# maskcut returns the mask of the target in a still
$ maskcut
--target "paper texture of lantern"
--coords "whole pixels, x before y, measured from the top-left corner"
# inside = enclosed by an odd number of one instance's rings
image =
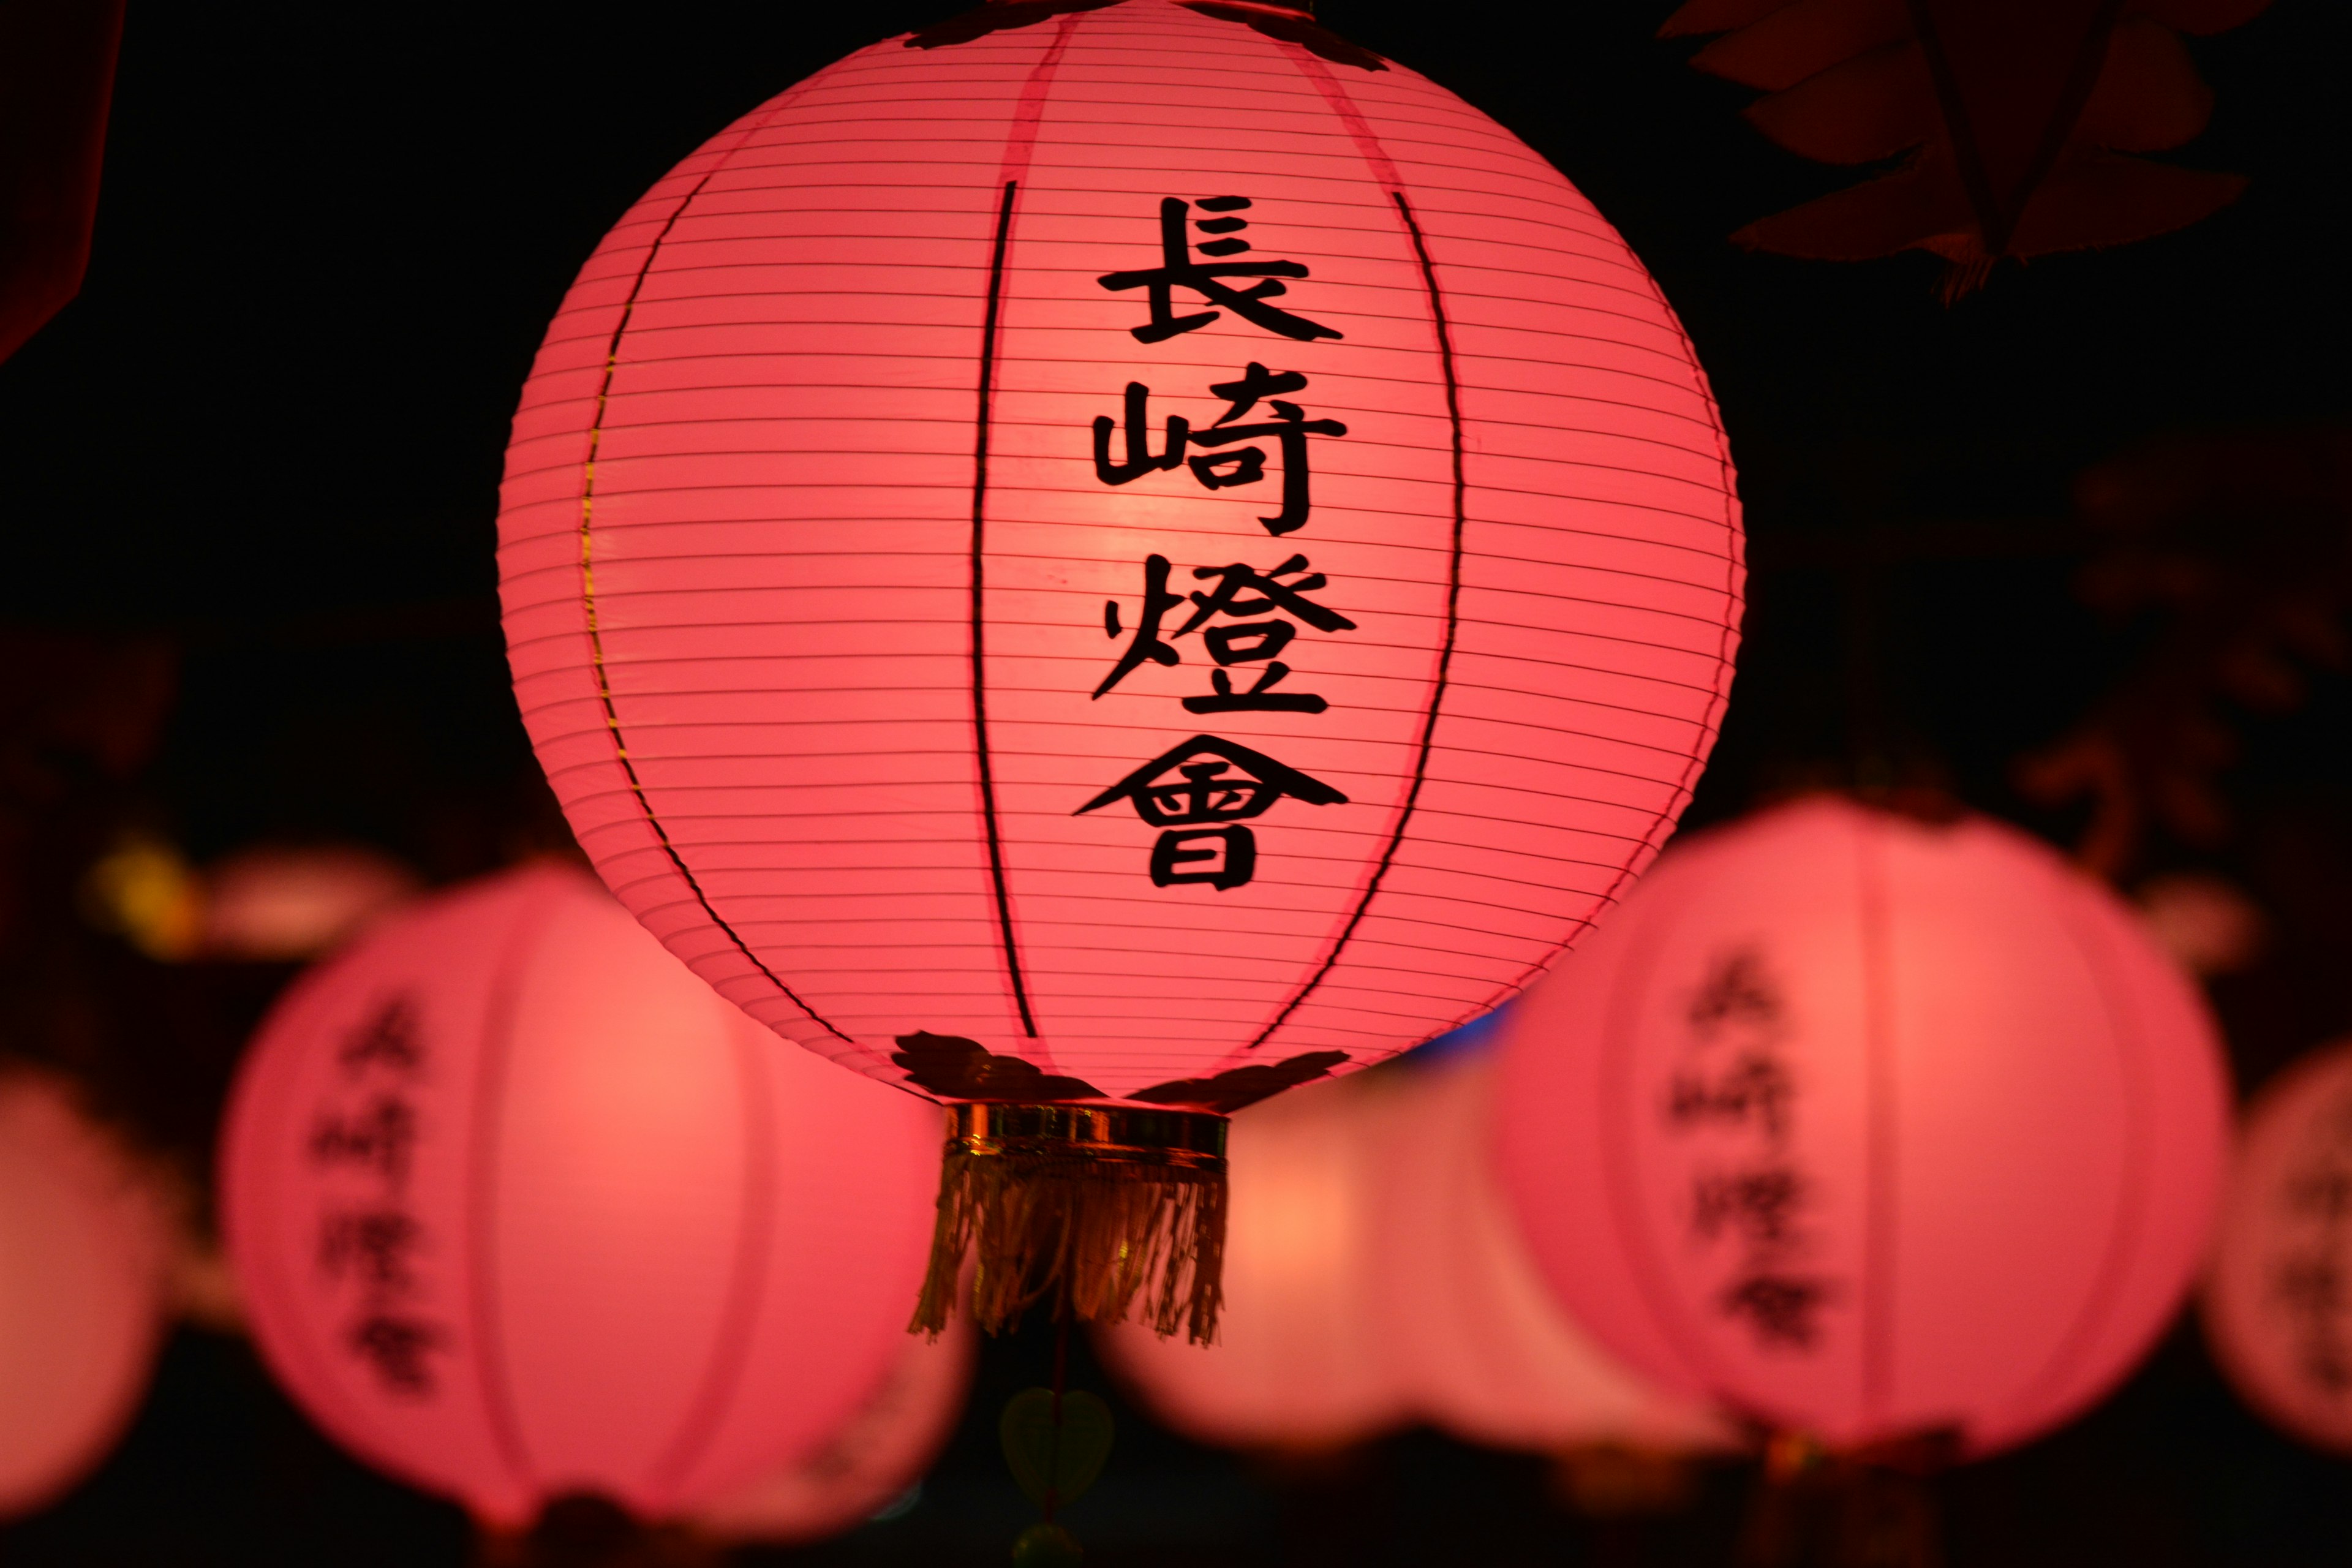
[[[817,1451],[873,1393],[902,1350],[905,1299],[922,1269],[934,1126],[927,1108],[790,1050],[688,973],[583,873],[548,866],[509,873],[436,898],[386,920],[295,985],[264,1026],[236,1085],[224,1130],[220,1193],[226,1242],[265,1360],[310,1415],[348,1448],[409,1482],[459,1498],[494,1526],[521,1526],[555,1494],[595,1490],[646,1519],[670,1517]]]
[[[1199,1441],[1241,1448],[1313,1450],[1345,1447],[1402,1426],[1411,1418],[1375,1311],[1376,1255],[1385,1238],[1376,1170],[1390,1154],[1397,1085],[1377,1077],[1310,1086],[1242,1112],[1233,1121],[1230,1158],[1234,1204],[1225,1257],[1225,1301],[1217,1345],[1207,1347],[1160,1337],[1140,1322],[1109,1326],[1096,1337],[1107,1363],[1160,1422]]]
[[[956,1105],[926,1322],[943,1321],[962,1243],[980,1232],[979,1319],[997,1324],[1049,1284],[1083,1317],[1119,1316],[1139,1292],[1156,1327],[1211,1330],[1223,1115],[1299,1080],[1367,1066],[1482,1014],[1541,973],[1613,900],[1669,833],[1712,742],[1730,675],[1741,591],[1738,510],[1723,434],[1688,340],[1637,260],[1583,197],[1524,144],[1447,91],[1279,6],[1167,0],[1067,5],[1003,4],[848,57],[744,117],[656,184],[591,258],[550,330],[516,414],[500,516],[502,595],[515,690],[542,764],[599,873],[673,951],[754,1016],[825,1057]]]
[[[75,1484],[112,1449],[145,1393],[166,1317],[167,1217],[156,1192],[110,1139],[86,1121],[64,1084],[23,1069],[0,1073],[0,1520],[32,1511]]]
[[[1727,1424],[1693,1401],[1667,1397],[1622,1365],[1567,1316],[1541,1279],[1501,1190],[1494,1166],[1496,1058],[1491,1049],[1473,1049],[1414,1069],[1395,1089],[1391,1136],[1373,1173],[1382,1243],[1376,1248],[1376,1302],[1383,1353],[1415,1416],[1463,1440],[1501,1448],[1547,1453],[1604,1445],[1659,1455],[1728,1448],[1736,1436]]]
[[[2228,1088],[2203,1001],[2120,900],[2023,834],[1979,817],[1935,825],[1826,797],[1784,806],[1678,847],[1570,966],[1524,1000],[1504,1028],[1500,1152],[1506,1184],[1545,1278],[1580,1323],[1659,1383],[1836,1447],[1934,1438],[1976,1456],[2026,1440],[2082,1411],[2132,1367],[2172,1315],[2200,1258],[2222,1169]]]
[[[728,1540],[787,1544],[817,1541],[853,1529],[909,1493],[947,1444],[963,1411],[975,1361],[976,1335],[968,1324],[959,1323],[939,1336],[907,1340],[885,1382],[821,1449],[695,1511],[691,1522],[702,1532]]]
[[[2215,1357],[2241,1395],[2264,1417],[2311,1444],[2352,1454],[2352,1042],[2339,1042],[2299,1062],[2263,1089],[2248,1110],[2201,1304],[2203,1321]]]

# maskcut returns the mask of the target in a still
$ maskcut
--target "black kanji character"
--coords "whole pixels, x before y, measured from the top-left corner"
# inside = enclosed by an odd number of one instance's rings
[[[2352,1215],[2352,1171],[2337,1167],[2322,1167],[2308,1172],[2296,1178],[2288,1188],[2287,1202],[2294,1210],[2336,1223]]]
[[[1160,634],[1166,613],[1183,605],[1184,597],[1168,590],[1171,564],[1166,557],[1153,552],[1146,558],[1144,591],[1135,634],[1115,665],[1091,695],[1098,700],[1148,659],[1163,667],[1174,667],[1181,657]],[[1105,620],[1106,636],[1115,638],[1121,635],[1122,627],[1118,600],[1106,601]]]
[[[1693,1234],[1703,1239],[1713,1240],[1727,1228],[1737,1230],[1753,1247],[1781,1247],[1793,1238],[1794,1222],[1804,1197],[1804,1182],[1796,1171],[1785,1166],[1772,1166],[1730,1173],[1703,1173],[1694,1177]]]
[[[1166,614],[1184,602],[1167,588],[1171,563],[1156,553],[1147,557],[1140,616],[1131,641],[1093,695],[1098,699],[1147,660],[1170,668],[1181,661],[1173,640],[1198,631],[1218,668],[1211,677],[1215,695],[1183,699],[1183,707],[1195,713],[1252,710],[1320,713],[1329,706],[1322,696],[1307,693],[1274,693],[1270,689],[1292,672],[1277,657],[1297,634],[1297,625],[1279,616],[1284,611],[1314,628],[1328,633],[1356,629],[1353,620],[1306,596],[1328,585],[1324,574],[1309,572],[1307,557],[1295,554],[1265,574],[1244,563],[1194,569],[1195,579],[1217,583],[1212,592],[1192,592],[1192,614],[1172,632],[1162,633]],[[1262,662],[1266,665],[1250,691],[1235,693],[1227,667]],[[1105,632],[1115,638],[1123,631],[1117,600],[1106,602]],[[1218,617],[1235,624],[1206,625]]]
[[[1142,287],[1147,292],[1150,321],[1130,331],[1138,341],[1153,344],[1219,320],[1217,308],[1179,317],[1173,312],[1172,289],[1188,289],[1211,306],[1229,310],[1257,327],[1297,341],[1342,337],[1339,331],[1265,303],[1287,292],[1280,279],[1307,279],[1309,269],[1293,261],[1203,263],[1192,258],[1193,246],[1186,232],[1190,203],[1169,196],[1160,205],[1160,266],[1113,272],[1098,279],[1101,287],[1117,292]],[[1235,237],[1248,220],[1222,216],[1192,221],[1204,232],[1219,237],[1198,244],[1202,255],[1213,258],[1234,257],[1250,248],[1249,243]],[[1201,210],[1223,215],[1248,209],[1249,198],[1227,195],[1202,199]],[[1258,279],[1247,289],[1234,289],[1220,279]]]
[[[1755,1270],[1745,1275],[1717,1295],[1717,1305],[1726,1316],[1748,1318],[1759,1344],[1808,1350],[1819,1341],[1819,1312],[1832,1290],[1822,1280],[1768,1270]]]
[[[319,1247],[320,1267],[332,1278],[354,1273],[371,1289],[398,1292],[410,1289],[414,1282],[409,1258],[421,1240],[421,1227],[413,1215],[395,1209],[369,1209],[330,1214],[321,1220]]]
[[[1713,1119],[1739,1124],[1754,1115],[1768,1136],[1777,1141],[1785,1135],[1795,1088],[1790,1072],[1777,1058],[1763,1052],[1743,1053],[1728,1069],[1711,1081],[1698,1072],[1677,1073],[1670,1082],[1666,1110],[1669,1122],[1685,1125]]]
[[[404,1075],[414,1073],[422,1063],[422,1049],[417,1038],[417,1017],[415,998],[396,994],[347,1038],[338,1058],[348,1075],[357,1076],[372,1067],[381,1067]]]
[[[352,1163],[373,1166],[388,1182],[396,1185],[405,1181],[413,1148],[418,1134],[418,1117],[413,1105],[402,1096],[379,1094],[362,1113],[344,1119],[322,1115],[313,1131],[309,1151],[317,1163]]]
[[[1282,463],[1281,506],[1276,516],[1258,519],[1270,534],[1279,538],[1303,526],[1310,515],[1310,468],[1306,441],[1309,435],[1345,437],[1349,426],[1335,419],[1307,420],[1299,405],[1272,395],[1305,388],[1307,377],[1291,372],[1272,373],[1253,361],[1239,381],[1213,384],[1210,391],[1228,402],[1227,411],[1206,430],[1187,432],[1191,446],[1213,449],[1269,436],[1276,438]],[[1249,447],[1186,459],[1197,480],[1213,489],[1251,483],[1262,479],[1266,459],[1263,448]],[[1241,426],[1232,422],[1255,406],[1264,397],[1273,417],[1261,422]]]
[[[1142,819],[1154,826],[1182,826],[1234,822],[1257,817],[1287,795],[1315,805],[1345,804],[1348,798],[1339,791],[1240,743],[1200,734],[1159,755],[1080,806],[1073,815],[1084,815],[1126,798]]]
[[[2344,1276],[2334,1258],[2323,1252],[2288,1258],[2273,1270],[2273,1288],[2275,1297],[2292,1309],[2318,1321],[2330,1321],[2347,1305]]]
[[[1076,809],[1081,816],[1123,798],[1129,801],[1143,822],[1164,829],[1154,847],[1149,868],[1154,885],[1206,884],[1221,891],[1246,883],[1254,874],[1256,858],[1255,836],[1239,823],[1262,815],[1287,795],[1315,805],[1343,804],[1347,798],[1340,791],[1238,743],[1202,734],[1160,755]]]
[[[1759,953],[1743,949],[1722,957],[1692,1001],[1687,1016],[1691,1027],[1703,1038],[1712,1038],[1725,1024],[1737,1020],[1759,1028],[1772,1028],[1781,1021],[1783,1005],[1778,992],[1765,973]]]
[[[388,1389],[409,1395],[429,1395],[434,1390],[434,1373],[425,1358],[428,1352],[441,1348],[446,1342],[446,1334],[436,1325],[418,1318],[378,1310],[362,1317],[349,1329],[346,1341],[354,1353],[372,1365]]]
[[[1247,883],[1254,876],[1256,856],[1255,837],[1251,828],[1240,826],[1162,831],[1155,842],[1149,864],[1150,879],[1159,888],[1190,883],[1210,885],[1221,892]]]
[[[1106,485],[1120,486],[1147,474],[1176,468],[1184,463],[1191,423],[1181,416],[1171,416],[1165,420],[1162,451],[1156,456],[1150,451],[1149,386],[1134,381],[1126,385],[1123,404],[1124,460],[1114,461],[1111,453],[1112,437],[1119,428],[1108,416],[1099,416],[1093,421],[1094,459],[1098,479]]]

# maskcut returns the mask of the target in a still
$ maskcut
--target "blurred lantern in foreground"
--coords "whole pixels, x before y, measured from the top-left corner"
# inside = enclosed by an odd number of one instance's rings
[[[2352,1043],[2344,1041],[2299,1063],[2262,1092],[2249,1110],[2202,1305],[2204,1320],[2217,1359],[2242,1396],[2261,1414],[2305,1440],[2352,1454]]]
[[[1501,1168],[1537,1258],[1561,1300],[1602,1342],[1664,1384],[1839,1448],[1929,1437],[1962,1455],[1981,1455],[2042,1433],[2094,1402],[2137,1360],[2173,1312],[2200,1259],[2224,1159],[2226,1084],[2202,1001],[2123,903],[2030,838],[1982,818],[1936,826],[1825,798],[1785,807],[1694,840],[1660,867],[1570,968],[1523,1003],[1505,1029]]]
[[[849,1530],[883,1510],[915,1487],[950,1436],[964,1408],[977,1342],[970,1326],[958,1326],[939,1337],[904,1341],[896,1363],[881,1386],[819,1450],[695,1511],[692,1521],[704,1532],[722,1538],[774,1544],[813,1542]]]
[[[1643,268],[1587,201],[1509,132],[1433,83],[1321,31],[1304,11],[1218,0],[1003,3],[855,54],[745,116],[656,184],[591,258],[549,332],[516,416],[499,523],[506,628],[519,700],[549,778],[599,872],[671,949],[754,1016],[826,1058],[956,1105],[924,1322],[944,1321],[961,1254],[978,1237],[977,1319],[993,1327],[1048,1289],[1081,1318],[1118,1319],[1139,1294],[1159,1331],[1213,1329],[1225,1115],[1290,1085],[1370,1065],[1482,1014],[1545,970],[1612,903],[1671,829],[1712,742],[1730,674],[1741,587],[1738,509],[1723,434],[1690,344]]]
[[[1393,1087],[1390,1138],[1373,1165],[1380,1230],[1377,1299],[1384,1357],[1415,1415],[1461,1438],[1497,1447],[1551,1453],[1595,1446],[1662,1455],[1727,1447],[1731,1431],[1692,1402],[1666,1398],[1625,1369],[1565,1315],[1538,1272],[1496,1179],[1494,1152],[1496,1060],[1489,1050],[1476,1050],[1415,1070]]]
[[[1402,1425],[1409,1417],[1374,1316],[1373,1268],[1384,1226],[1376,1207],[1379,1164],[1385,1159],[1394,1084],[1377,1078],[1315,1086],[1244,1112],[1234,1122],[1231,1154],[1234,1208],[1225,1257],[1225,1301],[1218,1344],[1206,1347],[1160,1338],[1142,1324],[1116,1325],[1097,1338],[1106,1359],[1163,1423],[1199,1441],[1245,1448],[1318,1449],[1343,1447]]]
[[[165,1315],[165,1217],[152,1189],[109,1139],[83,1119],[65,1088],[51,1079],[14,1069],[0,1077],[0,1519],[32,1510],[79,1481],[113,1446],[144,1394]]]
[[[583,874],[540,868],[481,882],[388,920],[294,988],[264,1028],[236,1089],[224,1135],[221,1203],[227,1241],[264,1356],[314,1420],[364,1458],[416,1484],[461,1498],[494,1525],[520,1525],[556,1493],[600,1491],[642,1517],[672,1516],[816,1452],[880,1384],[901,1352],[905,1299],[920,1272],[933,1119],[918,1102],[859,1083],[788,1050],[685,971]]]
[[[361,845],[257,845],[222,858],[205,871],[201,951],[205,957],[257,962],[286,962],[317,957],[349,939],[375,919],[420,894],[423,887],[415,873],[385,854]]]

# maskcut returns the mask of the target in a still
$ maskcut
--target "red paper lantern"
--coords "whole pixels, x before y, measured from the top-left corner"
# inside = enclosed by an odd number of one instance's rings
[[[1053,1108],[968,1114],[957,1124],[928,1321],[938,1321],[965,1231],[982,1232],[982,1321],[1013,1310],[1057,1240],[1003,1215],[1008,1192],[1063,1182],[1024,1213],[1072,1216],[1085,1257],[1213,1259],[1217,1117],[1293,1082],[1366,1066],[1476,1016],[1539,975],[1611,904],[1668,834],[1710,747],[1729,678],[1741,584],[1738,509],[1723,434],[1691,346],[1643,269],[1589,202],[1503,128],[1423,78],[1321,32],[1303,12],[1221,0],[1025,0],[862,50],[753,110],[657,183],[591,258],[551,329],[516,415],[499,527],[507,636],[521,711],[577,835],[610,886],[695,970],[776,1031],[855,1069],[961,1104]],[[1116,1315],[1148,1277],[1160,1326],[1213,1314],[1213,1268],[1188,1284],[1119,1265],[1080,1265],[1076,1310]],[[1111,1216],[1076,1189],[1162,1187]]]
[[[1405,1424],[1410,1416],[1375,1308],[1375,1270],[1388,1226],[1380,1211],[1378,1168],[1390,1155],[1395,1084],[1360,1079],[1312,1086],[1239,1114],[1232,1126],[1230,1162],[1234,1205],[1227,1238],[1219,1342],[1208,1347],[1160,1337],[1141,1323],[1116,1324],[1097,1337],[1106,1361],[1160,1422],[1199,1441],[1240,1448],[1327,1449],[1359,1442]]]
[[[946,1444],[965,1407],[977,1338],[965,1324],[937,1337],[906,1341],[885,1383],[820,1449],[696,1510],[692,1521],[699,1531],[726,1539],[781,1545],[818,1541],[853,1528],[909,1494]]]
[[[415,1484],[458,1497],[495,1524],[520,1525],[554,1494],[593,1489],[649,1518],[704,1503],[818,1448],[873,1391],[901,1350],[905,1300],[921,1269],[932,1118],[919,1102],[858,1083],[787,1050],[677,963],[585,875],[553,868],[514,871],[392,916],[297,985],[267,1023],[236,1084],[225,1129],[220,1195],[227,1243],[263,1352],[287,1388],[325,1430],[368,1460]]]
[[[1538,1273],[1496,1178],[1494,1154],[1496,1059],[1488,1050],[1474,1050],[1416,1069],[1395,1089],[1391,1138],[1376,1163],[1374,1197],[1381,1218],[1375,1294],[1384,1359],[1415,1415],[1459,1438],[1496,1447],[1546,1453],[1601,1444],[1667,1454],[1725,1447],[1731,1433],[1699,1404],[1667,1397],[1621,1364],[1562,1310]]]
[[[1569,969],[1528,999],[1505,1026],[1501,1170],[1537,1258],[1562,1302],[1606,1344],[1663,1384],[1840,1447],[1946,1434],[1972,1455],[2018,1443],[2072,1416],[2127,1372],[2169,1318],[2197,1266],[2216,1198],[2224,1148],[2226,1085],[2213,1029],[2200,997],[2120,901],[2031,838],[1979,817],[1939,826],[1820,798],[1704,836],[1668,858]]]
[[[2352,1041],[2315,1053],[2266,1087],[2249,1109],[2220,1227],[2215,1258],[2202,1300],[2204,1323],[2217,1360],[2247,1403],[2279,1426],[2320,1447],[2352,1454]]]
[[[45,1077],[13,1070],[0,1079],[0,1519],[33,1511],[75,1484],[110,1452],[143,1397],[165,1318],[166,1223],[155,1194],[114,1143],[87,1122],[66,1087]]]

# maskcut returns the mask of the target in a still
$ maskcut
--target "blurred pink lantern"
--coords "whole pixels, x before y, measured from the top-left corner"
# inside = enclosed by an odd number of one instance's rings
[[[2352,1040],[2315,1052],[2264,1088],[2248,1111],[2202,1305],[2204,1321],[2217,1360],[2247,1403],[2283,1428],[2321,1447],[2352,1454]]]
[[[1825,797],[1776,809],[1677,848],[1568,968],[1527,1000],[1504,1029],[1501,1169],[1535,1255],[1557,1295],[1600,1340],[1663,1384],[1839,1447],[1939,1435],[1973,1456],[2023,1441],[2080,1412],[2129,1371],[2173,1313],[2200,1258],[2224,1160],[2226,1082],[2212,1027],[2199,995],[2120,900],[2021,833],[1979,817],[1937,826]]]
[[[208,868],[203,878],[202,954],[212,958],[268,962],[300,960],[318,956],[356,934],[373,920],[417,896],[424,889],[415,873],[383,853],[358,844],[256,845],[226,856]]]
[[[114,1143],[85,1120],[62,1084],[20,1069],[0,1075],[0,1519],[36,1510],[77,1482],[112,1448],[144,1394],[167,1311],[165,1298],[166,1217],[153,1190]]]
[[[695,1510],[691,1521],[700,1531],[726,1539],[775,1544],[814,1542],[854,1528],[907,1494],[919,1480],[950,1436],[965,1405],[977,1340],[970,1325],[958,1323],[937,1339],[922,1336],[907,1340],[885,1382],[819,1450]]]
[[[695,970],[776,1032],[853,1069],[958,1105],[925,1321],[942,1321],[967,1238],[978,1238],[981,1321],[1000,1323],[1050,1284],[1080,1317],[1119,1318],[1139,1296],[1160,1330],[1213,1328],[1224,1115],[1299,1081],[1368,1066],[1481,1015],[1554,963],[1664,842],[1713,742],[1731,671],[1741,592],[1739,519],[1726,442],[1689,341],[1638,260],[1579,192],[1512,134],[1436,84],[1323,31],[1303,9],[1216,0],[1028,0],[992,5],[850,56],[743,117],[656,184],[590,258],[547,335],[513,423],[499,529],[505,624],[520,709],[578,839],[620,898]]]
[[[1373,1312],[1374,1252],[1383,1235],[1375,1190],[1394,1085],[1377,1076],[1309,1087],[1244,1111],[1234,1121],[1230,1159],[1233,1196],[1219,1343],[1205,1347],[1156,1336],[1143,1324],[1120,1324],[1097,1335],[1107,1362],[1161,1422],[1200,1441],[1236,1447],[1311,1449],[1342,1447],[1404,1424],[1408,1417]]]
[[[1456,1436],[1495,1447],[1547,1452],[1597,1444],[1669,1453],[1726,1447],[1733,1438],[1726,1425],[1692,1401],[1666,1397],[1622,1366],[1567,1316],[1539,1276],[1496,1180],[1494,1161],[1496,1060],[1491,1051],[1478,1049],[1399,1072],[1389,1121],[1392,1134],[1374,1169],[1378,1226],[1376,1304],[1386,1360],[1414,1415]]]
[[[554,1494],[593,1490],[649,1519],[675,1515],[816,1452],[877,1388],[901,1352],[906,1300],[921,1270],[936,1113],[788,1050],[688,973],[583,874],[547,867],[511,873],[437,898],[387,921],[296,985],[266,1026],[236,1085],[225,1130],[221,1192],[226,1236],[264,1355],[298,1401],[331,1436],[404,1480],[460,1498],[493,1525],[523,1524]]]

